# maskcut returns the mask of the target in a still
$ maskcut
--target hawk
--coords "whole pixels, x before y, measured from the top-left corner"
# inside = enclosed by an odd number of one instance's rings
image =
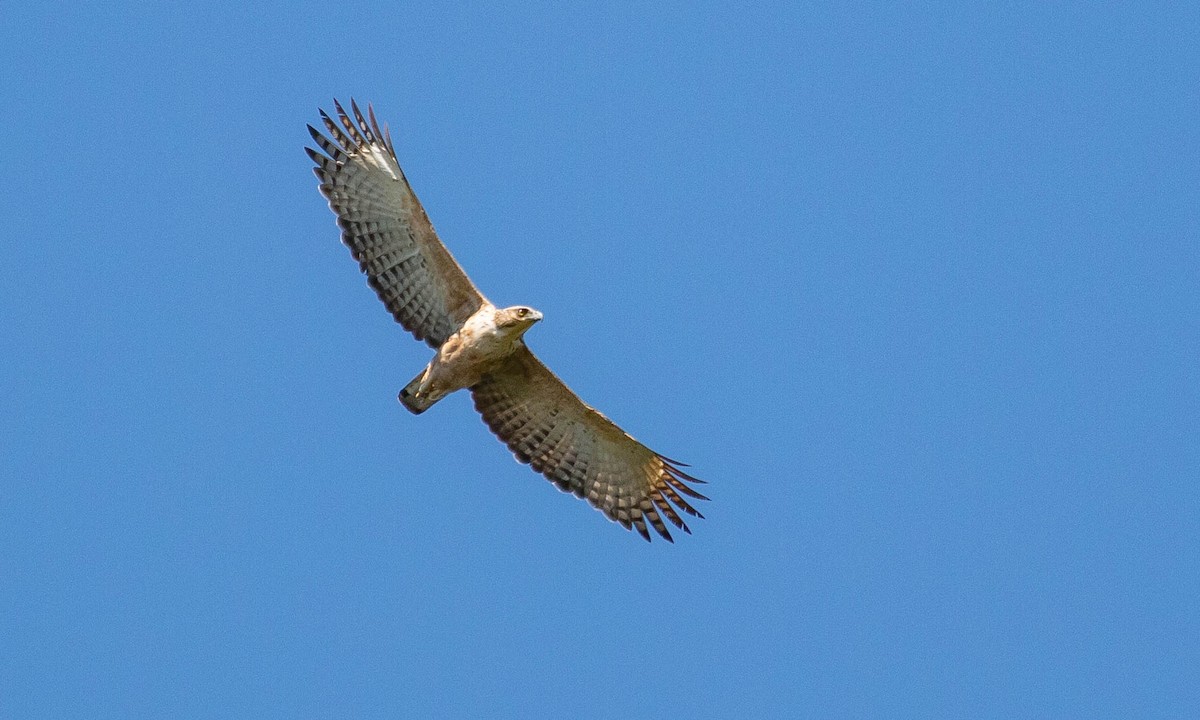
[[[703,517],[685,498],[708,500],[688,484],[703,483],[680,469],[687,466],[649,449],[584,402],[529,350],[523,335],[544,316],[528,306],[497,307],[481,294],[439,238],[401,169],[386,125],[382,132],[370,105],[366,119],[352,100],[353,119],[335,99],[337,121],[319,110],[328,137],[309,124],[309,131],[320,151],[307,147],[321,191],[337,217],[343,240],[381,301],[404,328],[437,351],[431,361],[399,394],[399,401],[413,414],[420,414],[451,392],[468,388],[486,425],[517,457],[563,490],[585,499],[612,520],[650,540],[649,527],[673,543],[666,521],[687,533],[691,532],[679,513]]]

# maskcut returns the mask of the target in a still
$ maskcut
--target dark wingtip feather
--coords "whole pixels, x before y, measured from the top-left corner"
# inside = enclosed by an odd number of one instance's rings
[[[680,483],[674,486],[691,498],[699,500],[710,501],[710,498]]]
[[[386,124],[381,129],[373,110],[373,107],[369,102],[368,107],[368,116],[370,124],[376,136],[380,138],[381,143],[390,151],[394,158],[395,152],[392,143],[389,130]]]
[[[673,459],[661,454],[655,453],[660,459],[677,466],[686,467],[690,467],[690,465],[686,463]]]
[[[705,480],[695,477],[680,468],[690,467],[690,465],[673,459],[655,452],[656,456],[671,473],[690,482],[701,484],[708,484]]]
[[[709,499],[688,486],[686,483],[707,484],[707,483],[686,473],[679,469],[669,462],[663,461],[661,479],[677,489],[692,497],[707,500]]]
[[[645,521],[641,515],[637,515],[632,520],[633,525],[637,532],[643,536],[648,542],[651,541],[650,534]]]
[[[366,120],[357,105],[356,101],[352,97],[351,106],[357,126],[365,138],[368,144],[375,145],[377,139],[370,125]]]

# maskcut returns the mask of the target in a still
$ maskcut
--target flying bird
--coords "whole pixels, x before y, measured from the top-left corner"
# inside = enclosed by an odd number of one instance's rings
[[[685,532],[691,532],[679,513],[703,517],[685,498],[708,500],[688,484],[703,483],[680,468],[687,466],[651,450],[580,399],[530,351],[523,336],[543,315],[529,306],[496,307],[478,290],[439,238],[401,169],[387,127],[382,132],[370,105],[366,119],[352,100],[353,119],[335,99],[337,121],[319,110],[328,137],[309,124],[309,131],[320,151],[307,147],[322,192],[336,216],[343,240],[381,301],[404,328],[437,351],[431,361],[398,395],[402,405],[418,415],[452,392],[468,388],[486,425],[516,456],[563,490],[585,499],[612,520],[650,540],[648,525],[666,540],[674,542],[664,519]]]

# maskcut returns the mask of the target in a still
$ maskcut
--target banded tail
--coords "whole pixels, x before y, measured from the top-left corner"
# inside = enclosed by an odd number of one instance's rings
[[[421,414],[444,397],[446,392],[435,392],[431,387],[422,392],[421,385],[426,376],[428,369],[421,372],[401,390],[397,398],[403,406],[413,414]]]

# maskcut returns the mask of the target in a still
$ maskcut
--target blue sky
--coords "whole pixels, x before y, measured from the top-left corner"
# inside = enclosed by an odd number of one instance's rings
[[[1186,3],[709,4],[469,4],[15,3],[0,24],[0,87],[7,102],[0,260],[0,716],[17,718],[300,717],[1194,717],[1200,714],[1200,451],[1200,249],[1200,12]],[[528,342],[576,391],[653,448],[691,464],[712,498],[690,537],[648,545],[515,463],[460,396],[414,418],[394,398],[431,355],[388,318],[343,247],[304,153],[305,127],[335,97],[373,103],[439,233],[488,296],[546,312]]]

